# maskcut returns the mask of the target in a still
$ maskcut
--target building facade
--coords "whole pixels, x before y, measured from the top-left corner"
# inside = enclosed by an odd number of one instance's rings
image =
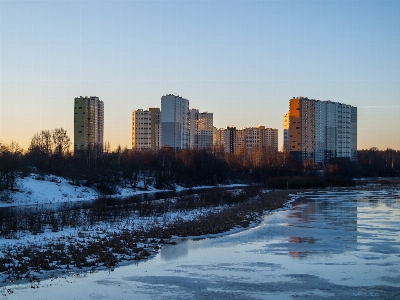
[[[226,152],[227,153],[235,153],[235,148],[236,130],[237,132],[236,127],[231,126],[226,127],[228,128],[218,128],[218,129],[214,127],[213,141],[213,145],[215,149]]]
[[[189,122],[189,147],[192,149],[211,149],[213,145],[213,113],[204,112],[200,113],[198,109],[190,109]]]
[[[271,128],[265,128],[265,126],[258,126],[256,127],[250,127],[238,129],[235,127],[230,127],[218,129],[214,128],[214,147],[221,149],[228,153],[233,153],[237,154],[244,153],[251,153],[258,150],[278,152],[278,130]]]
[[[169,94],[161,97],[161,146],[170,147],[177,150],[180,149],[189,148],[189,100],[172,94]]]
[[[261,135],[262,143],[262,149],[266,150],[270,150],[276,152],[278,151],[278,129],[272,128],[262,128],[261,132],[262,136]]]
[[[351,107],[350,126],[350,144],[351,156],[352,160],[356,160],[357,158],[357,107]]]
[[[278,129],[268,128],[260,125],[255,127],[250,127],[244,128],[237,130],[235,139],[235,143],[234,147],[235,149],[235,153],[251,153],[257,151],[269,151],[278,152]]]
[[[213,130],[213,148],[218,151],[224,151],[225,149],[225,145],[224,145],[226,138],[227,130],[223,128],[218,128],[214,127]]]
[[[74,151],[94,149],[99,148],[103,149],[104,123],[104,102],[95,96],[85,97],[80,96],[74,99]]]
[[[281,149],[285,152],[288,152],[289,150],[289,117],[289,113],[286,113],[285,115],[284,113],[283,131],[283,149]]]
[[[306,97],[294,97],[289,104],[289,111],[286,117],[285,123],[289,122],[289,128],[283,130],[287,130],[288,140],[283,142],[288,148],[291,154],[301,161],[306,162],[326,163],[330,159],[336,157],[347,157],[353,160],[356,158],[357,144],[357,108],[349,105],[330,101],[323,101],[305,98]]]
[[[159,150],[160,146],[160,108],[149,108],[149,110],[138,109],[132,112],[132,150],[150,150],[155,151]]]
[[[152,151],[158,151],[161,147],[161,112],[160,108],[158,108],[152,107],[154,108],[149,108],[151,120],[151,125],[150,123],[151,131],[151,147],[150,147]]]

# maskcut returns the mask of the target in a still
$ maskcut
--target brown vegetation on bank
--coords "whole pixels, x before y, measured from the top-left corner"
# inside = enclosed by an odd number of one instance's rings
[[[123,261],[139,260],[147,257],[159,249],[160,245],[166,243],[174,243],[171,237],[176,236],[183,237],[222,233],[236,227],[248,227],[251,222],[256,222],[264,212],[281,207],[289,200],[289,191],[272,191],[264,193],[258,188],[251,187],[240,192],[236,191],[227,191],[211,190],[199,195],[186,196],[173,200],[166,200],[167,203],[172,202],[181,210],[184,205],[190,209],[206,205],[225,205],[225,208],[217,212],[210,213],[193,220],[179,220],[171,223],[155,224],[146,228],[131,230],[127,228],[119,232],[109,233],[105,231],[93,232],[87,232],[81,231],[77,237],[66,236],[40,245],[11,246],[3,249],[3,256],[0,260],[0,271],[3,275],[4,283],[20,279],[37,280],[37,275],[45,271],[65,271],[74,268],[91,270],[103,267],[112,267]],[[158,211],[161,205],[166,205],[159,201],[155,203],[147,203],[147,209],[149,213]]]
[[[295,194],[299,192],[316,191],[315,189],[288,190],[272,190],[265,193],[261,187],[250,186],[239,190],[210,189],[194,194],[160,200],[130,203],[126,199],[122,201],[108,198],[98,200],[92,208],[87,210],[80,210],[80,220],[75,219],[75,224],[80,228],[100,222],[114,222],[133,215],[148,217],[154,217],[154,223],[143,227],[134,229],[126,227],[122,230],[111,232],[101,229],[94,231],[87,231],[81,230],[77,236],[64,236],[42,244],[16,245],[3,248],[0,260],[0,272],[3,276],[3,283],[21,279],[37,280],[39,275],[45,271],[64,272],[74,269],[94,270],[99,268],[112,267],[124,261],[132,261],[146,258],[159,249],[162,244],[169,243],[174,243],[172,236],[184,237],[193,236],[200,236],[224,233],[234,228],[246,228],[252,223],[259,221],[261,216],[267,211],[271,211],[282,207],[290,198],[289,194]],[[184,212],[208,207],[218,207],[218,209],[191,220],[177,219],[173,221],[160,222],[159,216],[166,212],[177,211]],[[399,180],[377,180],[373,182],[363,182],[361,186],[362,190],[393,189],[399,189]],[[348,190],[357,189],[361,187],[330,187],[329,190]],[[52,223],[42,224],[38,227],[45,227],[52,228]],[[36,221],[40,219],[54,220],[54,214],[52,218],[35,218]],[[71,214],[77,218],[76,213]],[[61,212],[50,212],[56,214]]]

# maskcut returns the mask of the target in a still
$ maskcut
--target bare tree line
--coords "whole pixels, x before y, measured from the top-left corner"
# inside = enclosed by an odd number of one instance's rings
[[[104,194],[115,194],[117,185],[121,185],[135,189],[139,188],[146,189],[150,184],[160,189],[173,189],[176,184],[188,187],[199,185],[212,185],[228,183],[258,183],[265,184],[273,178],[309,175],[313,176],[322,174],[328,177],[337,176],[354,177],[377,176],[400,176],[400,151],[390,149],[380,150],[373,148],[366,150],[358,150],[358,161],[351,161],[347,158],[333,158],[324,166],[319,166],[315,164],[302,164],[288,153],[272,151],[268,149],[257,150],[250,153],[231,154],[217,148],[200,150],[184,149],[176,151],[168,148],[163,148],[157,152],[145,151],[133,151],[129,149],[118,147],[114,150],[110,149],[109,142],[102,148],[90,149],[76,153],[71,152],[71,141],[63,127],[50,130],[43,130],[32,137],[30,145],[25,152],[15,141],[8,144],[0,143],[0,191],[13,191],[17,189],[16,183],[18,176],[23,176],[33,171],[43,174],[52,174],[68,178],[72,184],[95,187]]]

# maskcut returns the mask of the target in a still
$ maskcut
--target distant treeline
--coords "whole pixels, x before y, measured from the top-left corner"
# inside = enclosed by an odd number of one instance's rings
[[[265,150],[236,154],[226,153],[220,149],[198,150],[183,149],[176,151],[165,147],[157,152],[145,151],[134,151],[119,147],[112,151],[107,143],[104,149],[92,149],[75,153],[69,151],[71,144],[65,130],[60,129],[46,130],[35,134],[27,151],[25,151],[14,142],[8,145],[0,143],[0,190],[15,190],[17,178],[33,172],[40,174],[52,174],[68,178],[73,184],[91,186],[97,188],[105,194],[113,194],[116,190],[117,185],[146,189],[150,184],[160,189],[172,188],[177,184],[187,187],[199,185],[211,185],[233,183],[256,183],[279,188],[286,187],[290,188],[335,185],[345,184],[346,180],[340,180],[331,178],[377,177],[387,177],[400,176],[400,151],[389,149],[381,151],[375,148],[358,151],[358,161],[351,161],[346,158],[331,159],[324,167],[309,163],[303,164],[287,153]]]

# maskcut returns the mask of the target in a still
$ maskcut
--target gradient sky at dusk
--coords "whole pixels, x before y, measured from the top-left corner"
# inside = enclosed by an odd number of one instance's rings
[[[110,142],[112,149],[131,145],[131,111],[139,108],[160,107],[161,96],[170,93],[189,99],[190,107],[214,113],[214,124],[217,128],[232,125],[240,128],[261,125],[279,129],[279,148],[282,144],[283,114],[287,112],[290,98],[297,96],[340,102],[358,107],[358,149],[364,149],[372,147],[400,149],[400,1],[250,1],[73,1],[14,1],[0,0],[0,141],[4,143],[17,142],[26,150],[33,135],[41,130],[63,127],[73,140],[73,98],[81,96],[98,96],[105,104],[105,140]]]

